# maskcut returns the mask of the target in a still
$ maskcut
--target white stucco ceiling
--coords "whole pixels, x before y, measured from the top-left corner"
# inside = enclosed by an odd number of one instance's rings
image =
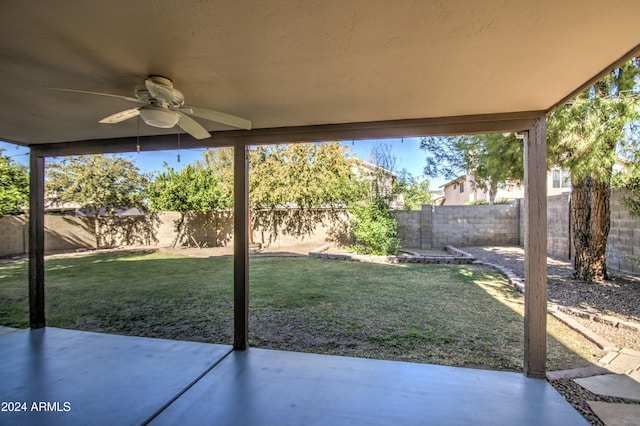
[[[640,44],[640,0],[550,0],[388,1],[350,0],[276,1],[272,0],[226,1],[186,0],[38,1],[4,0],[0,17],[0,139],[25,144],[123,137],[137,135],[137,119],[114,125],[99,124],[98,119],[133,106],[124,100],[49,90],[45,86],[64,87],[128,95],[151,73],[170,77],[189,103],[249,118],[257,128],[547,110]],[[142,125],[141,134],[175,133]],[[229,128],[198,119],[210,131]]]

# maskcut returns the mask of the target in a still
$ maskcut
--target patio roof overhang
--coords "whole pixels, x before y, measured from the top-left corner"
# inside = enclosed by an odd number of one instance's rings
[[[181,138],[182,148],[228,145],[236,146],[235,227],[235,348],[246,348],[248,316],[247,180],[246,147],[253,144],[510,131],[526,131],[526,255],[525,374],[544,376],[546,311],[546,156],[545,115],[640,50],[638,27],[640,3],[635,0],[469,1],[323,1],[319,2],[254,0],[229,2],[112,0],[106,4],[73,0],[63,2],[6,0],[0,19],[0,88],[6,100],[0,103],[0,139],[31,147],[30,299],[32,328],[44,327],[44,160],[45,156],[134,151],[139,143],[142,150],[170,149],[177,146],[176,130],[137,125],[134,119],[114,125],[98,124],[99,119],[132,106],[121,99],[50,90],[45,87],[61,87],[131,96],[134,87],[152,73],[170,77],[192,105],[207,107],[251,119],[254,130],[242,131],[200,120],[214,136],[208,139]]]
[[[98,3],[73,0],[60,2],[7,0],[0,16],[0,89],[5,101],[0,102],[0,140],[26,145],[93,140],[108,140],[138,135],[136,119],[113,125],[98,124],[98,120],[133,105],[120,99],[49,90],[45,87],[63,87],[133,96],[133,88],[151,74],[168,76],[185,96],[188,104],[207,107],[250,119],[254,129],[292,128],[320,125],[548,111],[638,48],[640,4],[634,0],[464,1],[322,1],[316,2],[255,0],[230,2],[119,0]],[[161,129],[141,125],[141,136],[175,134],[177,129]],[[201,120],[211,132],[230,128]]]

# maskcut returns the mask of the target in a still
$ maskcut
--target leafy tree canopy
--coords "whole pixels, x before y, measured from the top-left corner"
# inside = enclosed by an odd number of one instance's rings
[[[614,165],[620,152],[638,152],[637,138],[629,137],[629,130],[638,124],[640,117],[640,63],[634,58],[609,74],[573,100],[552,113],[548,120],[549,163],[570,169],[572,186],[571,199],[571,219],[573,240],[576,251],[574,259],[575,277],[585,282],[600,281],[607,278],[606,257],[606,244],[610,227],[610,216],[609,197]]]
[[[302,236],[311,233],[319,222],[339,220],[342,214],[340,209],[346,207],[363,194],[365,189],[362,183],[355,178],[353,171],[353,161],[350,157],[348,149],[336,142],[329,143],[307,143],[280,145],[260,146],[250,153],[250,201],[253,209],[252,220],[253,224],[270,230],[273,237],[278,229],[292,235]],[[269,211],[270,214],[257,214],[258,210]]]
[[[95,216],[103,209],[106,215],[112,215],[116,209],[130,207],[143,207],[143,189],[148,179],[134,163],[120,156],[100,155],[85,155],[65,158],[59,161],[48,162],[46,168],[46,190],[48,200],[52,203],[60,205],[71,203],[78,205]]]
[[[186,219],[189,214],[196,213],[206,213],[220,209],[226,209],[231,207],[233,203],[232,193],[226,190],[216,170],[206,167],[201,164],[190,164],[178,172],[164,163],[165,170],[157,175],[153,181],[147,186],[146,195],[150,206],[153,211],[173,211],[181,213],[179,219],[175,222],[176,236],[172,244],[175,248],[177,243],[183,239],[185,233]]]
[[[282,145],[259,146],[250,155],[250,199],[255,208],[264,208],[271,209],[293,204],[302,209],[326,207],[343,207],[351,202],[358,194],[359,188],[352,171],[353,163],[349,156],[348,149],[336,142],[330,143],[306,143]]]
[[[3,150],[0,148],[0,217],[7,215],[14,215],[22,213],[28,201],[29,187],[29,178],[25,167],[16,163],[10,158],[3,155]]]
[[[395,183],[393,191],[394,194],[400,194],[403,196],[406,210],[420,210],[423,205],[432,203],[432,192],[430,189],[430,183],[428,179],[419,179],[414,177],[404,168],[399,174],[398,178]]]
[[[184,213],[192,211],[202,213],[232,207],[232,195],[223,189],[220,178],[214,170],[196,165],[190,164],[178,172],[164,163],[165,170],[157,175],[155,179],[148,185],[146,193],[151,209],[155,211],[173,211]]]
[[[350,248],[360,254],[387,255],[396,255],[400,246],[400,241],[397,235],[397,218],[391,214],[384,200],[379,199],[377,200],[365,200],[350,207],[350,211],[352,215],[352,225],[355,242]]]
[[[424,170],[426,175],[430,177],[444,176],[448,179],[453,179],[468,172],[473,173],[474,185],[490,194],[490,202],[493,203],[497,194],[498,185],[502,183],[520,183],[524,180],[523,155],[524,149],[522,141],[512,134],[506,136],[499,134],[489,134],[485,135],[467,135],[452,137],[431,137],[423,138],[421,142],[421,148],[428,151],[427,163]]]
[[[640,217],[640,162],[634,162],[636,163],[629,164],[626,170],[614,176],[615,178],[615,186],[629,190],[629,194],[621,199],[622,204],[625,205],[633,216]]]
[[[48,201],[55,205],[63,206],[68,203],[76,205],[86,211],[95,218],[96,245],[100,247],[103,226],[106,222],[106,218],[114,215],[117,209],[135,207],[143,207],[144,203],[143,191],[148,179],[134,163],[120,156],[102,155],[87,155],[63,158],[62,160],[48,162],[46,166],[46,193]]]
[[[640,70],[638,60],[633,59],[614,71],[570,102],[552,113],[548,119],[547,131],[548,145],[548,163],[571,170],[572,180],[577,181],[589,177],[601,182],[610,182],[612,169],[619,155],[627,156],[636,154],[639,150],[637,137],[632,130],[640,123],[640,91],[639,82]]]

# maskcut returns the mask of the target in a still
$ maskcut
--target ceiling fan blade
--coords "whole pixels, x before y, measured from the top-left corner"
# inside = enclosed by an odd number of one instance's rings
[[[179,127],[192,136],[197,139],[203,139],[211,137],[210,133],[202,126],[190,117],[180,111],[175,112],[179,114],[180,118],[177,124]]]
[[[113,94],[98,92],[89,91],[73,89],[53,87],[45,87],[45,88],[53,90],[71,92],[87,94],[103,96],[117,98],[138,103],[143,103],[139,99],[131,97]]]
[[[108,124],[113,124],[121,122],[137,116],[139,115],[139,108],[135,108],[133,109],[125,110],[112,115],[105,118],[99,121],[99,123]]]
[[[185,106],[179,109],[182,112],[189,114],[212,121],[238,128],[249,130],[251,129],[251,121],[232,115],[208,109],[191,106]]]

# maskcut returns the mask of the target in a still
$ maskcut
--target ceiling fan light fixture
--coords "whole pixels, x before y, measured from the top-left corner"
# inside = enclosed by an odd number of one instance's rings
[[[178,114],[172,111],[166,109],[160,108],[140,108],[140,115],[145,123],[151,126],[159,128],[171,128],[175,126],[178,122],[180,118]]]

